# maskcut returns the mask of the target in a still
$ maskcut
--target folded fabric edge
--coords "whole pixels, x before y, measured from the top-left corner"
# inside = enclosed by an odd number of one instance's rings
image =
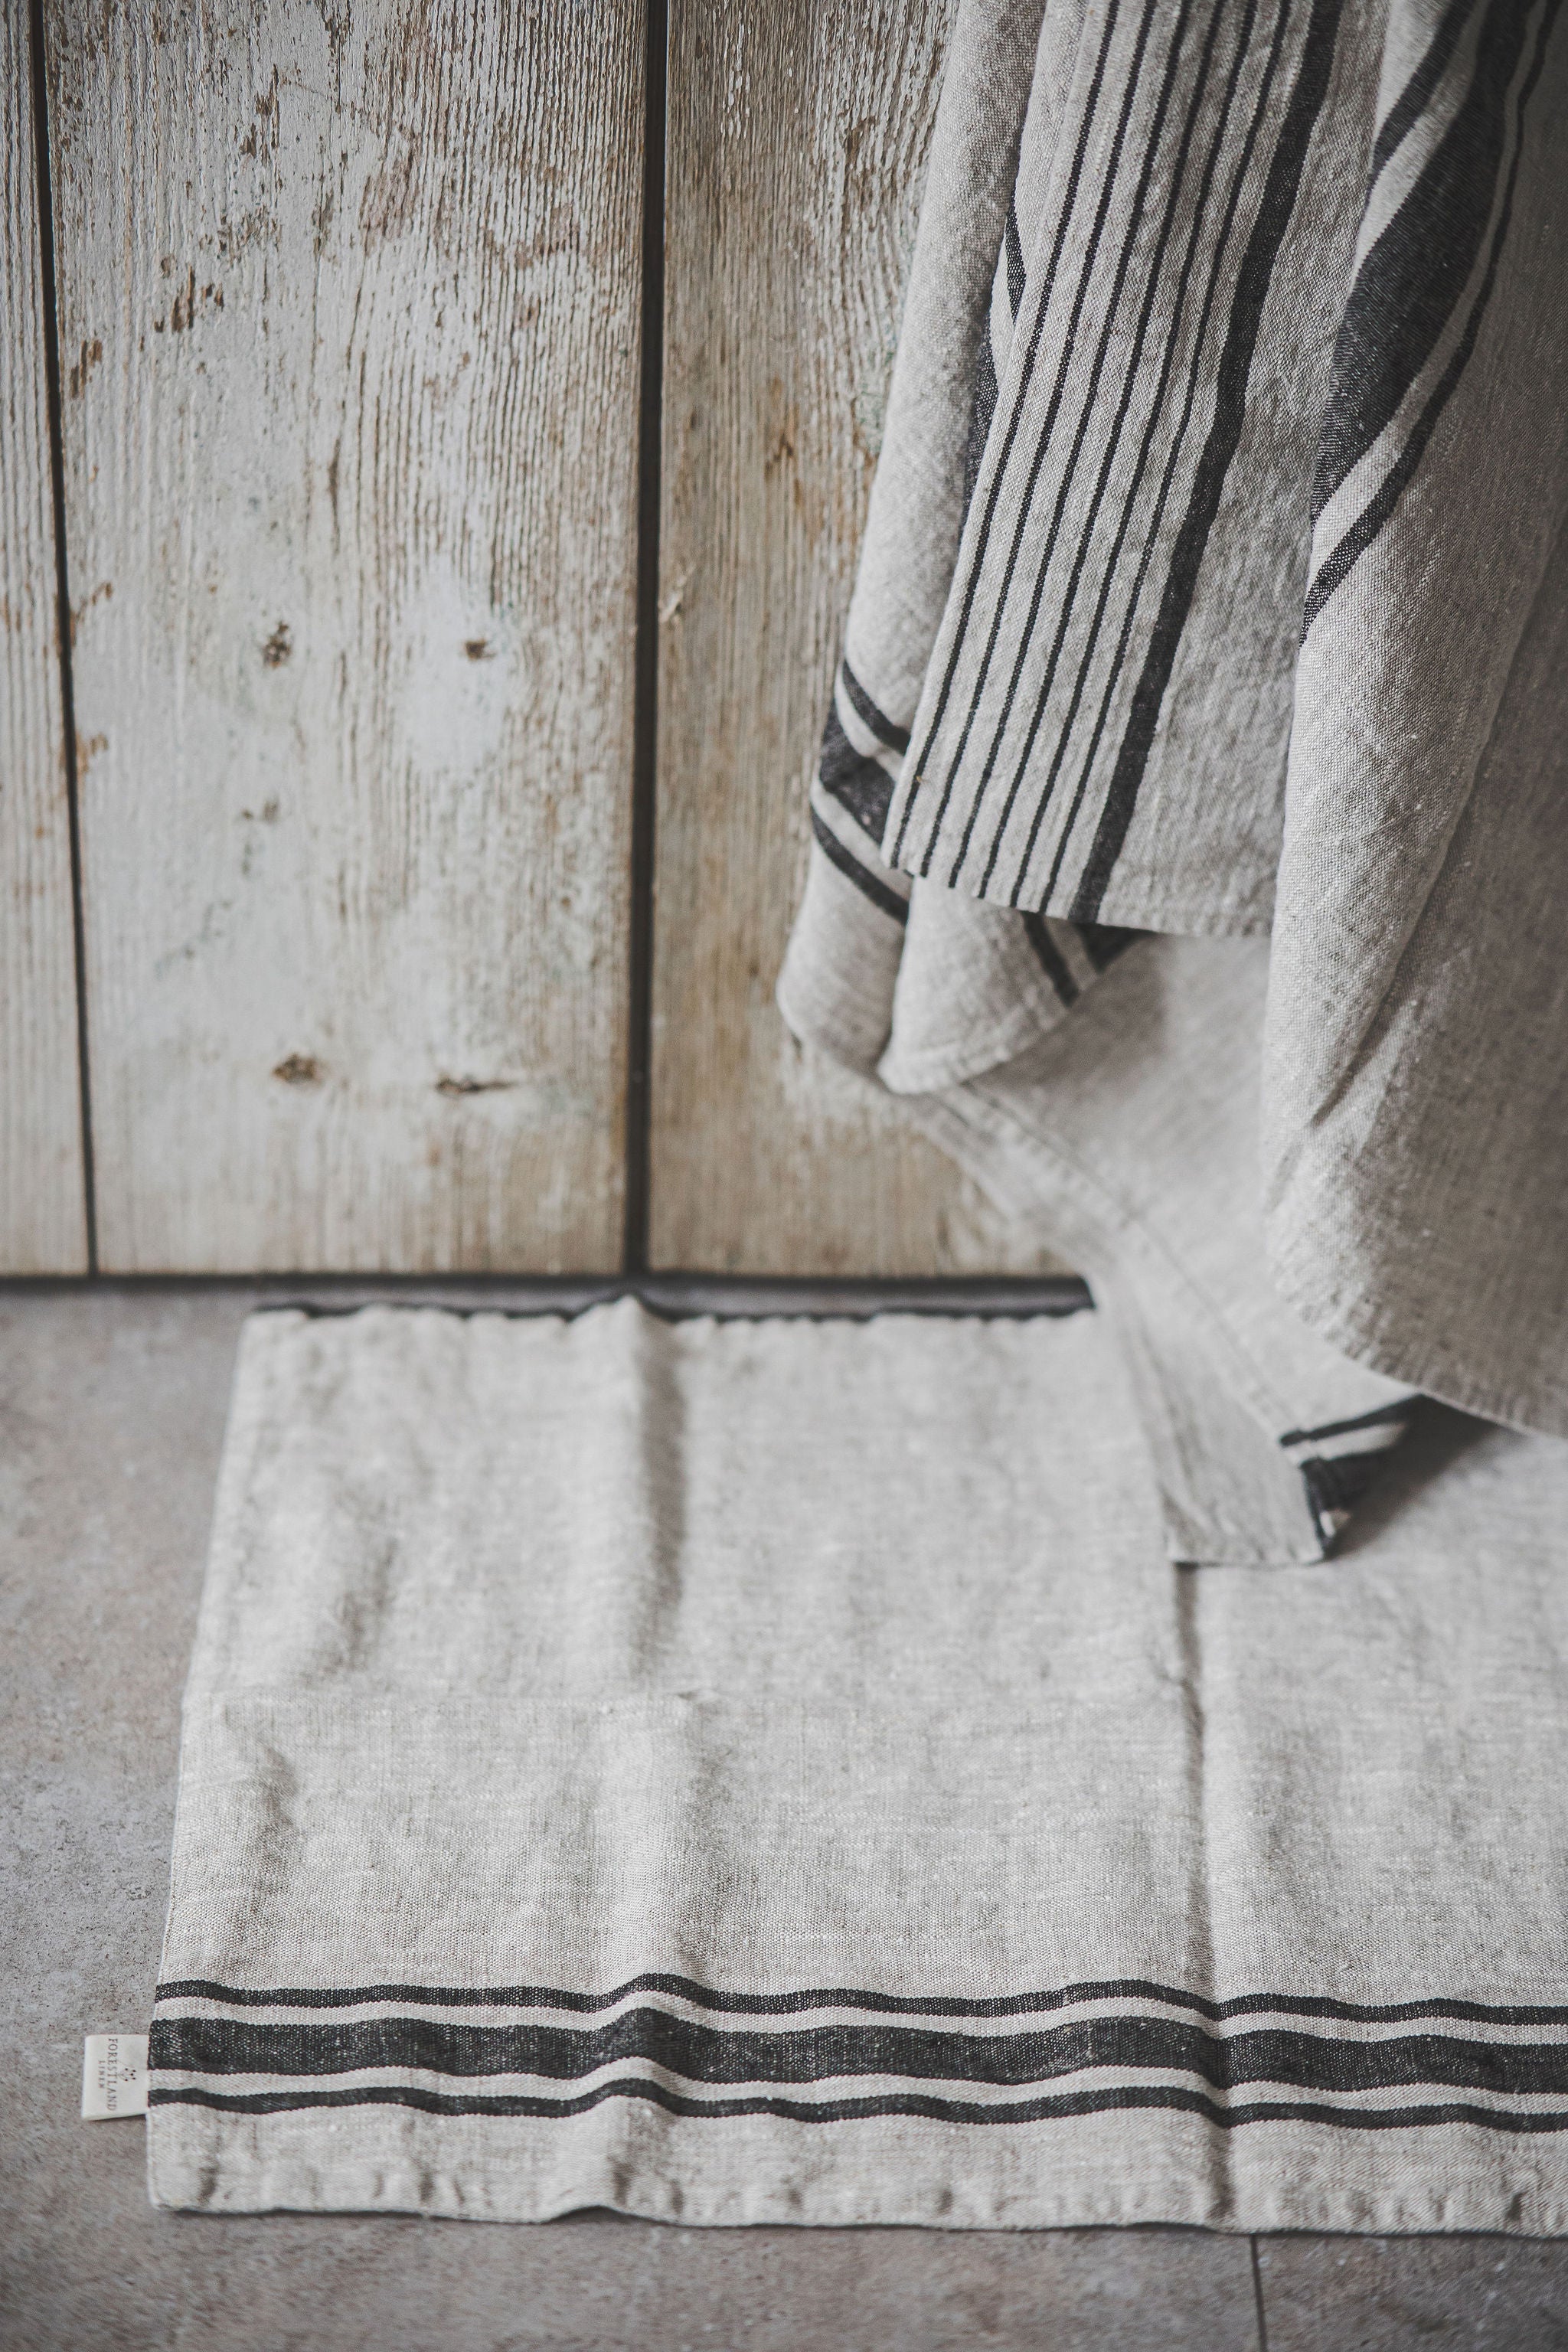
[[[780,1011],[795,1038],[892,1099],[1010,1218],[1039,1223],[1044,1238],[1079,1265],[1098,1303],[1114,1322],[1160,1495],[1168,1558],[1182,1566],[1264,1568],[1317,1564],[1330,1556],[1354,1508],[1365,1499],[1383,1457],[1404,1433],[1415,1397],[1313,1427],[1294,1427],[1237,1373],[1226,1333],[1202,1331],[1203,1309],[1193,1297],[1157,1310],[1160,1280],[1133,1277],[1120,1261],[1135,1244],[1123,1234],[1114,1253],[1103,1244],[1116,1220],[1106,1203],[1069,1197],[1086,1190],[1082,1172],[1055,1166],[1049,1199],[1020,1181],[1017,1161],[972,1085],[984,1071],[930,1092],[894,1091],[884,1075],[886,996],[865,981],[867,970],[879,979],[879,948],[895,974],[903,932],[858,897],[854,886],[813,849],[812,873],[775,992]],[[1224,1495],[1214,1475],[1195,1475],[1190,1428],[1173,1413],[1168,1391],[1173,1360],[1182,1362],[1187,1416],[1202,1414],[1227,1466]],[[860,986],[848,992],[837,963],[847,952],[856,958]],[[1022,1051],[1050,1027],[1025,1016]],[[845,1019],[847,1005],[866,1007],[865,1027]]]
[[[1386,1379],[1399,1382],[1461,1412],[1527,1434],[1568,1441],[1568,1407],[1554,1412],[1540,1397],[1524,1401],[1483,1381],[1458,1376],[1449,1364],[1410,1339],[1394,1339],[1353,1302],[1325,1298],[1315,1269],[1304,1265],[1270,1236],[1269,1270],[1280,1297],[1308,1327],[1349,1360]]]

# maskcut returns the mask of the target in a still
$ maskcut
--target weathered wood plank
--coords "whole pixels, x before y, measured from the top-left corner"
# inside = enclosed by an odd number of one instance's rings
[[[1024,1268],[1048,1264],[885,1104],[805,1059],[784,1032],[771,993],[804,873],[808,836],[805,791],[847,604],[938,87],[950,0],[835,0],[816,10],[692,0],[673,14],[670,91],[652,1171],[652,1255],[655,1265],[773,1271],[925,1272]]]
[[[79,1273],[86,1260],[68,821],[57,622],[57,581],[44,351],[44,316],[26,11],[15,0],[0,7],[0,1273]]]
[[[619,1259],[634,600],[643,29],[638,0],[245,0],[238,8],[47,0],[57,165],[88,971],[102,1263],[110,1269],[595,1269]]]

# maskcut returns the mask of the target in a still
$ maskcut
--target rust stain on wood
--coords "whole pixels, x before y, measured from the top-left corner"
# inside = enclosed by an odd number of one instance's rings
[[[97,584],[89,595],[71,608],[69,615],[69,629],[71,644],[74,647],[81,621],[97,606],[113,595],[113,582],[104,581]]]
[[[511,1091],[516,1082],[503,1079],[482,1079],[472,1076],[457,1076],[443,1075],[437,1079],[435,1092],[448,1098]]]
[[[71,398],[80,397],[94,368],[102,359],[102,340],[95,337],[89,341],[85,339],[80,342],[79,358],[71,366],[68,373],[68,394]]]

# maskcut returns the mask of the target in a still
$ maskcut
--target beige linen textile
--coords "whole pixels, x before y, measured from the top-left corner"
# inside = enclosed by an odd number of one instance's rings
[[[1568,1449],[1426,1410],[1339,1561],[1265,1577],[1173,1569],[1121,1365],[1100,1317],[660,1323],[627,1300],[570,1321],[392,1309],[253,1318],[243,1343],[185,1721],[170,1921],[153,2033],[149,2161],[157,2200],[207,2211],[355,2209],[530,2220],[590,2203],[695,2223],[903,2221],[964,2227],[1174,2221],[1229,2228],[1563,2230],[1568,2223],[1568,2017],[1561,1961],[1568,1870],[1568,1587],[1556,1563],[1568,1499]]]
[[[1365,1491],[1415,1389],[1521,1426],[1568,1433],[1568,981],[1563,748],[1568,724],[1568,23],[1554,0],[1069,0],[1044,8],[964,0],[957,10],[876,482],[812,805],[811,869],[778,993],[795,1034],[891,1091],[1016,1213],[1083,1269],[1117,1318],[1146,1419],[1173,1558],[1256,1563],[1319,1556]]]

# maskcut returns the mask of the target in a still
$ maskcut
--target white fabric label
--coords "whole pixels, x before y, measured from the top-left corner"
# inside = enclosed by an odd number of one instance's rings
[[[85,2042],[81,2112],[84,2119],[98,2120],[145,2114],[147,2108],[149,2038],[146,2034],[113,2033],[87,2035]]]

